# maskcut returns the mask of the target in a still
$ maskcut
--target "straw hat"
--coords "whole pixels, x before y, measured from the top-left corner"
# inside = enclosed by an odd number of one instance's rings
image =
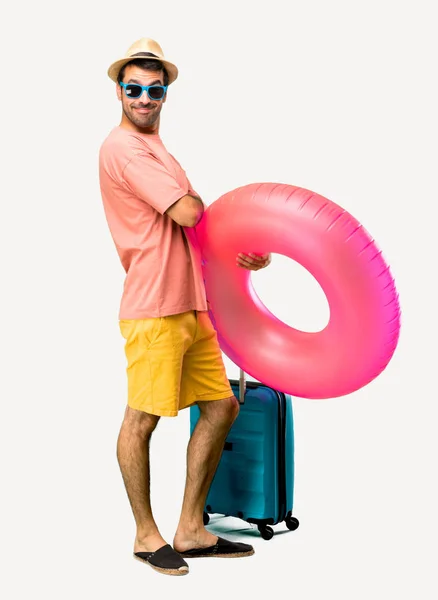
[[[169,76],[169,84],[176,80],[178,73],[177,67],[172,63],[164,59],[164,55],[161,46],[155,41],[148,38],[142,38],[132,44],[123,58],[112,63],[108,70],[108,74],[111,79],[117,83],[118,79],[117,78],[122,67],[129,62],[137,58],[158,59],[164,66]],[[150,53],[155,56],[144,56],[144,53]]]

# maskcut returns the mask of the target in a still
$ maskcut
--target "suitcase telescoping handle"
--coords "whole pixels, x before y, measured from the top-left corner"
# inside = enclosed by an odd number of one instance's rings
[[[240,368],[239,385],[239,403],[244,405],[244,401],[246,389],[246,379],[245,372],[241,369]]]

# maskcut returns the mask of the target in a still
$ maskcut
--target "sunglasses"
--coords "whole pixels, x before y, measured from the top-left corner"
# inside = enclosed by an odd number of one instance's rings
[[[120,82],[120,86],[124,88],[126,96],[130,98],[140,98],[145,90],[149,98],[153,100],[162,100],[167,90],[167,86],[159,85],[143,86],[136,84]]]

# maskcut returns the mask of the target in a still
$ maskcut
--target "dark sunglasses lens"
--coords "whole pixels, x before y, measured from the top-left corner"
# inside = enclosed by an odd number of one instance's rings
[[[141,96],[142,90],[141,86],[134,84],[130,84],[126,86],[126,95],[133,98],[137,98]]]
[[[163,98],[164,94],[164,90],[162,87],[158,86],[151,86],[149,89],[149,95],[152,99],[159,100]]]

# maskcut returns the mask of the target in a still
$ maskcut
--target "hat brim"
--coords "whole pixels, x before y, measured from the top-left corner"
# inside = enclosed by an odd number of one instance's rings
[[[121,59],[111,64],[108,70],[108,75],[114,82],[118,83],[118,76],[120,71],[123,66],[132,61],[142,57],[131,57],[127,58]],[[151,57],[143,57],[152,60],[156,60],[162,63],[166,69],[169,77],[169,85],[177,79],[178,75],[178,70],[176,66],[172,63],[164,59]]]

